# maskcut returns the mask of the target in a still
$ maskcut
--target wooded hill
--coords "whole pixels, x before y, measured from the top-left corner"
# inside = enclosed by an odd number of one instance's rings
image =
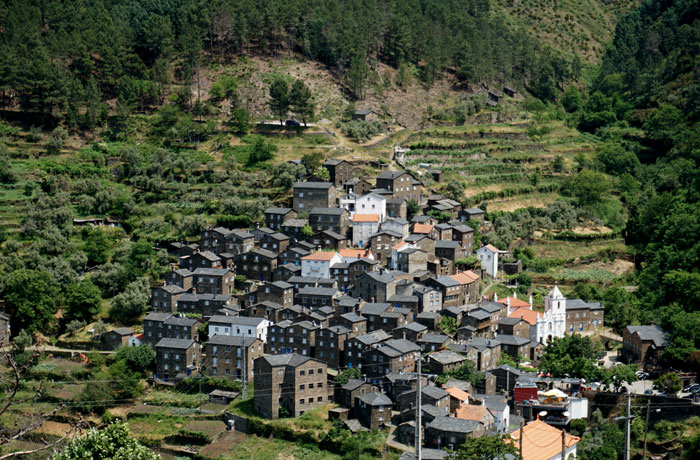
[[[418,75],[429,86],[443,72],[454,73],[462,84],[491,81],[527,88],[542,99],[553,100],[563,83],[581,74],[581,59],[564,57],[528,34],[505,23],[486,0],[377,0],[357,1],[321,0],[214,0],[120,1],[112,0],[24,1],[10,0],[0,5],[0,67],[1,106],[44,114],[49,125],[61,120],[71,126],[90,129],[99,124],[114,110],[119,114],[162,104],[165,86],[175,82],[186,87],[206,62],[228,60],[240,53],[278,54],[293,51],[327,65],[354,98],[360,98],[379,61]],[[184,89],[182,96],[193,105],[192,95]]]

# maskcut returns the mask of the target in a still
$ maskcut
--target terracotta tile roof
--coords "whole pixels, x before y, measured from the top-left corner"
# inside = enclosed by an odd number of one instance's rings
[[[458,273],[454,275],[449,276],[456,281],[461,284],[470,284],[480,279],[478,275],[471,271],[466,271]]]
[[[525,460],[548,460],[561,452],[562,447],[561,434],[560,430],[540,420],[536,420],[528,424],[523,427],[522,458]],[[578,443],[581,438],[567,434],[565,442],[567,449]],[[520,430],[515,430],[511,435],[513,445],[518,446],[520,437]]]
[[[403,242],[399,242],[399,243],[393,246],[392,249],[394,250],[398,250],[405,245],[409,243]]]
[[[317,252],[310,254],[306,256],[302,257],[302,260],[309,260],[328,261],[332,260],[335,255],[337,254],[336,252],[318,251]]]
[[[499,249],[498,249],[492,245],[491,244],[487,244],[485,247],[491,251],[494,252],[499,252]]]
[[[454,417],[465,420],[471,420],[479,422],[483,419],[486,414],[487,410],[486,406],[482,405],[461,404],[455,412]]]
[[[344,249],[339,249],[338,253],[341,257],[352,258],[361,258],[369,256],[370,251],[366,249],[359,249],[348,248]]]
[[[362,223],[380,222],[380,215],[378,214],[363,214],[355,213],[353,216],[353,222]]]
[[[528,302],[514,297],[505,297],[507,298],[499,299],[498,302],[502,304],[507,305],[508,298],[509,300],[510,298],[510,306],[514,308],[519,308],[521,307],[530,309],[530,306]]]
[[[432,231],[433,227],[433,225],[416,223],[414,226],[413,231],[414,234],[428,234]]]
[[[463,390],[456,387],[448,387],[450,388],[445,388],[445,392],[446,390],[450,395],[452,397],[461,401],[467,401],[470,397],[469,393]]]
[[[528,308],[520,307],[513,311],[508,317],[513,318],[519,318],[522,316],[525,321],[534,326],[537,324],[537,318],[542,316],[542,313]]]

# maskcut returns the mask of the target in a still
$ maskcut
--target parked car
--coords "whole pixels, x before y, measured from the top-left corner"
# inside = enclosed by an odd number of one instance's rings
[[[693,392],[693,390],[700,389],[700,384],[699,384],[695,383],[697,384],[692,384],[688,386],[683,389],[683,392]]]
[[[644,394],[647,395],[653,395],[653,390],[649,389],[648,389],[644,391]]]
[[[286,126],[301,126],[300,122],[299,122],[295,120],[286,120],[285,123]]]

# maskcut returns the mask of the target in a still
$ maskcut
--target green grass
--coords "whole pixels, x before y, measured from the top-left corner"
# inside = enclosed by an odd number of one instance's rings
[[[300,446],[294,443],[277,439],[261,439],[253,435],[234,447],[236,448],[221,458],[227,460],[277,460],[281,459],[308,460],[340,460],[340,456],[327,451],[309,448]]]

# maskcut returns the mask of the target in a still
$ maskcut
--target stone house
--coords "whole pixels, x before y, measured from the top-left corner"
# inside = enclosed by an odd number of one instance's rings
[[[206,249],[205,251],[197,252],[189,256],[184,256],[179,259],[179,267],[194,271],[198,268],[221,268],[223,265],[220,257],[216,254]]]
[[[474,337],[493,338],[492,329],[491,313],[478,308],[468,311],[463,317],[461,324],[461,326],[469,326],[474,329],[472,336]]]
[[[223,378],[239,380],[243,378],[244,372],[248,382],[252,381],[254,376],[254,363],[255,359],[262,357],[264,353],[262,340],[253,337],[249,337],[213,335],[205,345],[205,352],[204,365],[207,375]]]
[[[333,325],[335,326],[324,327],[316,332],[316,343],[315,358],[327,363],[328,366],[335,369],[339,369],[344,364],[343,360],[345,348],[345,343],[351,336],[351,330],[345,326],[341,325]]]
[[[577,332],[581,333],[585,331],[593,331],[602,326],[604,322],[604,308],[601,302],[586,302],[580,299],[567,299],[565,304],[566,316],[566,330],[570,333]]]
[[[380,230],[388,230],[400,234],[404,238],[409,236],[410,232],[410,227],[409,223],[405,219],[396,217],[398,218],[390,218],[384,221],[380,226]]]
[[[450,337],[443,334],[430,333],[426,333],[416,342],[420,346],[424,353],[428,353],[437,351],[442,349],[448,346],[452,341]]]
[[[193,273],[186,269],[178,269],[176,270],[172,270],[165,275],[165,281],[166,285],[175,285],[181,288],[185,291],[189,291],[192,287],[193,277]]]
[[[435,239],[426,234],[411,234],[403,240],[406,241],[404,242],[415,245],[417,248],[426,252],[430,255],[434,255],[435,247]]]
[[[177,304],[177,311],[181,313],[186,313],[199,314],[205,317],[209,317],[215,314],[219,310],[223,308],[234,306],[234,298],[229,294],[204,294],[185,292],[178,297]]]
[[[392,230],[382,230],[370,236],[369,242],[372,253],[374,254],[377,261],[387,261],[391,258],[393,245],[394,246],[402,242],[403,236],[399,233]]]
[[[396,293],[396,285],[397,281],[392,274],[384,272],[366,272],[356,277],[355,281],[355,285],[353,289],[353,296],[362,298],[369,302],[386,302],[387,299]]]
[[[433,286],[441,293],[443,308],[456,307],[460,306],[464,304],[460,283],[449,276],[439,276],[439,277],[426,281]]]
[[[397,251],[396,256],[397,257],[396,264],[396,269],[408,273],[414,273],[418,271],[423,271],[427,270],[427,264],[428,254],[424,251],[420,249],[412,247],[407,247]]]
[[[377,392],[372,392],[359,395],[355,397],[356,401],[354,411],[355,417],[359,420],[362,425],[372,431],[381,429],[391,425],[391,420],[393,403],[385,394]]]
[[[278,281],[289,281],[290,278],[296,277],[300,277],[301,273],[301,266],[289,263],[287,264],[282,264],[278,266],[274,273],[274,279]]]
[[[441,316],[439,312],[435,311],[424,310],[415,316],[415,321],[425,325],[431,330],[437,330],[439,321]]]
[[[453,241],[452,235],[453,237],[453,229],[451,225],[447,223],[440,223],[435,226],[435,228],[437,231],[437,239],[443,241]]]
[[[354,409],[355,407],[356,398],[361,395],[378,391],[378,387],[371,384],[361,379],[350,378],[347,383],[338,389],[338,395],[337,402],[343,407]]]
[[[490,373],[496,376],[496,386],[497,390],[502,389],[510,393],[515,387],[518,378],[522,376],[524,372],[505,364],[490,370]]]
[[[249,252],[237,255],[235,259],[236,271],[240,274],[251,280],[272,282],[274,277],[273,275],[277,268],[277,254],[268,250],[262,249],[255,249]]]
[[[300,214],[307,213],[316,207],[323,208],[331,208],[335,206],[336,202],[335,196],[336,192],[335,186],[329,182],[298,182],[293,185],[293,209]]]
[[[498,341],[501,345],[501,352],[507,354],[517,360],[521,357],[527,361],[531,356],[530,349],[530,342],[529,338],[510,335],[498,335],[494,340]]]
[[[275,282],[264,283],[257,288],[256,290],[245,295],[246,299],[245,305],[251,305],[268,301],[274,302],[284,307],[288,307],[294,304],[294,286],[288,282],[282,281],[273,281]]]
[[[392,339],[384,342],[376,348],[372,348],[363,355],[364,360],[362,366],[363,370],[369,378],[373,378],[373,383],[377,383],[377,378],[385,375],[389,373],[400,373],[413,372],[415,369],[415,361],[421,348],[414,343],[401,339]]]
[[[267,300],[260,303],[251,305],[244,310],[246,316],[264,318],[274,323],[281,321],[281,312],[286,310],[281,304]]]
[[[312,237],[312,241],[315,246],[319,247],[323,250],[329,250],[338,251],[346,248],[349,246],[348,239],[345,235],[337,233],[331,230],[324,230],[324,231],[317,233]]]
[[[361,367],[365,357],[364,355],[373,348],[379,347],[383,343],[391,339],[391,336],[383,330],[378,330],[363,335],[359,335],[349,339],[346,343],[345,356],[345,363],[347,368],[357,367]]]
[[[476,221],[480,224],[483,224],[485,220],[485,211],[479,208],[468,208],[463,210],[461,213],[465,221]]]
[[[516,318],[506,317],[500,319],[497,326],[497,331],[498,335],[510,335],[518,337],[529,338],[530,334],[530,324],[522,318]]]
[[[191,374],[196,368],[200,360],[200,354],[199,345],[193,339],[183,339],[163,338],[155,345],[156,357],[156,378],[168,382],[176,382],[185,378]]]
[[[290,244],[292,238],[280,232],[276,232],[268,235],[260,241],[259,245],[261,249],[268,250],[274,253],[278,254],[284,252]]]
[[[177,299],[186,291],[177,285],[169,284],[171,285],[152,286],[151,291],[150,304],[153,311],[175,313],[177,310]]]
[[[473,255],[473,242],[474,230],[470,227],[466,225],[462,224],[456,224],[452,226],[452,240],[457,242],[462,249],[463,257],[469,257]]]
[[[353,178],[344,184],[344,191],[347,195],[353,193],[358,195],[362,195],[368,193],[372,188],[372,184],[368,181],[364,179],[358,178]]]
[[[387,216],[391,218],[396,218],[407,219],[407,200],[400,198],[387,198],[386,202],[386,206]]]
[[[450,240],[447,241],[441,240],[435,242],[435,257],[450,260],[448,261],[452,262],[453,267],[457,260],[461,259],[464,255],[460,246],[458,242]]]
[[[350,338],[366,334],[367,330],[367,319],[363,316],[359,315],[355,313],[345,313],[337,316],[333,321],[333,325],[342,325],[350,330],[349,337]]]
[[[123,346],[127,346],[130,337],[134,335],[134,331],[130,328],[122,327],[101,334],[100,339],[102,350],[109,351],[116,350]]]
[[[397,339],[403,339],[408,340],[415,343],[428,331],[427,327],[419,323],[415,322],[410,322],[396,328],[392,332],[392,336]]]
[[[343,294],[335,288],[313,287],[305,287],[298,290],[296,297],[296,303],[306,307],[317,308],[325,306],[335,306],[336,300]]]
[[[329,173],[330,180],[337,188],[349,182],[354,178],[353,171],[353,165],[346,160],[340,159],[328,159],[323,163],[323,167],[327,169]]]
[[[292,264],[300,267],[302,258],[310,254],[311,252],[305,248],[297,246],[290,246],[283,252],[278,256],[278,265]]]
[[[467,359],[466,357],[450,350],[442,350],[444,351],[433,352],[428,355],[428,368],[431,372],[439,375],[449,371],[454,370],[462,366]]]
[[[274,419],[284,416],[298,417],[302,415],[308,410],[327,403],[332,394],[327,384],[327,368],[325,363],[296,353],[283,354],[285,355],[263,356],[254,361],[254,372],[256,376],[254,383],[254,409],[262,416],[269,419]]]
[[[282,224],[281,232],[292,237],[297,239],[298,241],[302,240],[307,237],[303,233],[304,228],[309,225],[308,218],[293,218],[289,219]]]
[[[233,230],[230,234],[226,236],[226,252],[231,253],[235,255],[245,253],[251,251],[253,248],[255,243],[255,239],[253,234],[245,230]]]
[[[197,268],[193,274],[193,285],[197,293],[220,294],[224,294],[229,295],[233,293],[235,274],[230,270],[226,268]]]
[[[428,385],[424,386],[421,386],[421,405],[432,405],[444,410],[449,411],[450,397],[448,392],[443,389],[433,385]],[[416,390],[414,389],[406,391],[398,395],[396,404],[398,411],[403,411],[407,409],[414,409],[416,406]]]
[[[402,198],[405,200],[413,200],[420,204],[423,202],[422,189],[422,185],[409,174],[404,171],[387,171],[377,176],[376,188],[381,189],[386,189],[392,193],[392,198]]]
[[[268,340],[266,345],[268,353],[272,354],[283,353],[297,353],[302,355],[311,357],[315,356],[316,350],[316,336],[321,327],[319,324],[306,320],[293,322],[289,320],[286,320],[270,326]]]
[[[162,325],[163,337],[167,338],[186,339],[197,340],[199,327],[200,323],[199,320],[193,318],[189,318],[183,315],[180,314],[176,315],[172,315],[164,321]]]
[[[415,316],[419,310],[419,301],[418,296],[410,295],[399,294],[395,294],[389,298],[388,301],[394,308],[405,308],[411,310]]]
[[[314,232],[320,232],[328,230],[332,231],[340,235],[348,235],[350,214],[345,209],[334,207],[314,207],[309,214],[309,224]]]
[[[297,217],[297,212],[290,208],[275,207],[271,207],[264,211],[265,223],[266,226],[274,230],[281,231],[284,223],[289,220]]]
[[[657,363],[661,353],[668,344],[668,333],[656,325],[644,325],[642,326],[628,326],[622,331],[623,343],[621,355],[622,359],[627,362],[640,363],[643,365],[652,365]]]
[[[426,445],[438,449],[442,449],[446,448],[455,450],[465,442],[468,437],[476,438],[482,436],[485,430],[481,423],[471,420],[465,420],[453,417],[438,417],[428,424],[425,431]]]

